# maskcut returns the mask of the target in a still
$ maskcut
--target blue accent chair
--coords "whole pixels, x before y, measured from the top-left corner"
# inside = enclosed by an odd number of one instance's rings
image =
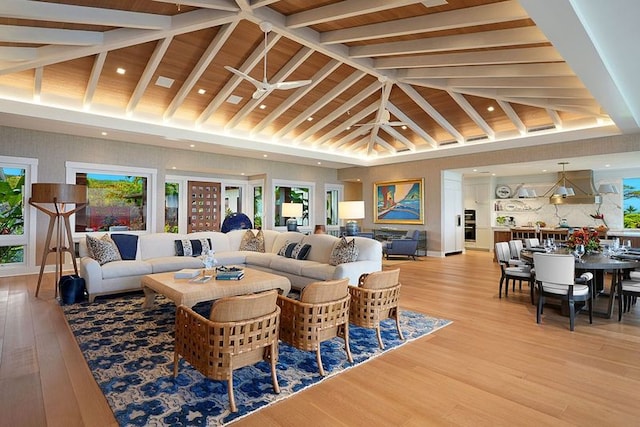
[[[388,260],[390,255],[394,256],[398,255],[402,256],[406,256],[415,260],[415,256],[419,242],[420,230],[409,230],[406,235],[399,239],[392,239],[383,243],[383,252]]]

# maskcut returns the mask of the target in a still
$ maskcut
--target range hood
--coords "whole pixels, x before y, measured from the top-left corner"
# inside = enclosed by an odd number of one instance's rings
[[[572,187],[575,193],[575,196],[550,196],[550,204],[560,205],[558,204],[598,204],[602,202],[602,197],[598,195],[594,186],[593,175],[593,171],[589,170],[580,170],[576,171],[565,172],[563,177],[563,173],[558,173],[558,178],[561,183],[564,178],[567,187]]]

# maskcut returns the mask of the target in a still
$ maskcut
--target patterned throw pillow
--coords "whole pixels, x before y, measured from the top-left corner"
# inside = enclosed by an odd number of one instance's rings
[[[211,250],[211,243],[210,239],[196,239],[192,240],[186,239],[174,240],[175,246],[175,252],[177,256],[185,256],[196,257],[202,255],[202,253]]]
[[[280,256],[286,257],[286,253],[288,248],[290,244],[291,243],[287,240],[283,246],[279,249],[278,254]]]
[[[121,261],[121,256],[114,241],[106,234],[99,239],[91,236],[86,236],[86,240],[89,254],[94,259],[101,265],[114,261]]]
[[[291,258],[296,258],[294,259],[302,260],[306,259],[310,251],[311,247],[311,245],[307,244],[303,244],[302,242],[297,244],[296,244],[292,251],[291,252]]]
[[[248,229],[244,235],[241,242],[239,250],[258,252],[265,252],[264,232],[260,229],[256,235],[254,235],[252,230]]]
[[[355,238],[348,242],[344,236],[343,236],[333,249],[329,260],[329,264],[335,266],[339,264],[345,263],[352,262],[356,261],[358,256],[358,248],[355,243]]]

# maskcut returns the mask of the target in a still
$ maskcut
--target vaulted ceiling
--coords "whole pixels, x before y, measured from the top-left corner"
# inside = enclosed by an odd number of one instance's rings
[[[341,166],[378,164],[491,149],[545,143],[595,136],[639,132],[633,85],[619,51],[638,34],[624,34],[618,44],[603,30],[612,22],[605,7],[567,0],[343,0],[63,0],[51,1],[3,0],[0,4],[0,124],[13,125],[205,151],[238,152],[251,156],[272,153],[330,162]],[[255,85],[224,68],[228,65],[262,82],[265,64],[268,83],[310,80],[310,84],[287,90],[270,88],[253,99]],[[620,31],[635,13],[617,10],[615,25]],[[266,37],[259,25],[264,21],[273,24]]]

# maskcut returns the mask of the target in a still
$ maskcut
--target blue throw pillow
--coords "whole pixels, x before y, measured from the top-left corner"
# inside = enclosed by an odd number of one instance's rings
[[[112,240],[114,241],[120,253],[122,260],[136,260],[137,248],[138,236],[130,234],[114,234],[116,233],[110,235]]]

